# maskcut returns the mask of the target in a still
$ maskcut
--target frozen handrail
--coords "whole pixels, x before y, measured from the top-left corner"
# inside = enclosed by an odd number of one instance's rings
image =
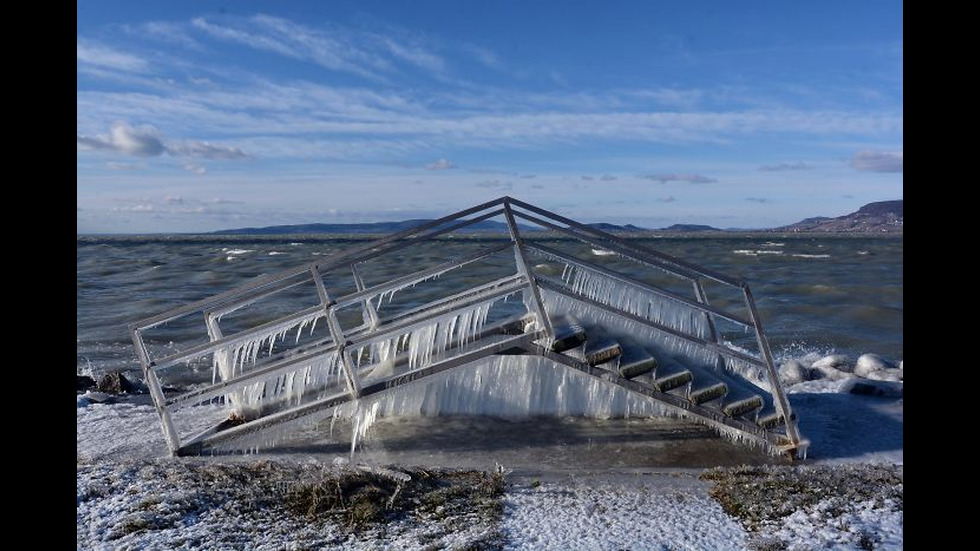
[[[724,434],[747,438],[776,452],[797,452],[806,448],[779,380],[751,292],[743,281],[674,257],[506,196],[370,242],[317,262],[257,278],[241,286],[131,324],[131,335],[172,454],[196,453],[241,436],[268,429],[293,418],[332,411],[335,407],[445,370],[476,362],[503,351],[519,349],[602,379],[667,406],[667,410],[701,422]],[[551,352],[555,319],[572,312],[589,319],[596,327],[643,339],[642,345],[704,361],[712,358],[734,389],[767,392],[784,430],[748,421],[742,407],[735,416],[702,404],[704,393],[686,394],[670,385],[623,378],[611,366],[592,366],[571,355]],[[502,217],[509,231],[509,243],[493,246],[367,286],[362,275],[371,273],[368,261],[495,217]],[[466,288],[388,316],[380,311],[384,298],[437,277],[450,278],[458,269],[497,258],[508,250],[513,252],[509,275],[474,284],[464,278]],[[687,281],[693,297],[538,242],[558,237],[609,250],[622,257]],[[261,301],[300,294],[311,286],[315,304],[246,326],[223,324],[222,318]],[[160,356],[145,337],[162,325],[176,321],[201,320],[209,341]],[[168,398],[159,379],[160,372],[212,358],[213,382]],[[173,416],[208,401],[217,401],[232,417],[196,435],[185,435]],[[739,290],[747,316],[710,303],[702,279]],[[721,319],[755,333],[758,354],[723,343],[715,323]],[[518,333],[513,333],[513,318],[488,322],[490,313],[503,299],[516,293],[524,296]],[[531,263],[532,256],[565,266],[561,282]],[[351,278],[356,290],[338,292],[324,281],[327,276]],[[546,233],[525,234],[516,219],[540,226]],[[762,376],[747,380],[739,374],[762,368]],[[351,307],[360,312],[360,322],[351,328]],[[318,321],[322,331],[313,335]]]

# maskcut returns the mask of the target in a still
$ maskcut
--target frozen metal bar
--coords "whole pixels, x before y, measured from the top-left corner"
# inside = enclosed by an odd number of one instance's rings
[[[764,333],[753,296],[748,285],[743,284],[742,288],[745,300],[752,320],[756,328],[755,333],[772,391],[771,392],[775,399],[775,405],[778,414],[782,415],[786,422],[786,435],[795,443],[799,443],[801,439],[796,422],[793,420],[791,408],[782,386],[779,381],[777,372],[768,341]]]
[[[342,308],[371,298],[393,289],[398,289],[424,280],[428,278],[466,265],[483,259],[510,247],[510,243],[500,246],[487,248],[467,257],[450,261],[427,269],[412,273],[366,289],[338,298],[335,302],[337,308]]]
[[[525,244],[527,249],[558,258],[562,261],[580,268],[594,271],[610,278],[639,289],[686,305],[698,310],[718,316],[749,328],[755,329],[750,321],[741,318],[735,315],[711,306],[706,302],[698,302],[664,289],[661,289],[595,264],[568,255],[550,247],[534,242]]]
[[[349,391],[353,399],[359,398],[361,391],[360,382],[346,350],[347,341],[337,318],[334,306],[324,285],[317,267],[314,265],[311,270],[321,301],[332,339],[337,345]]]
[[[504,202],[504,212],[515,251],[515,256],[519,273],[523,275],[528,282],[537,321],[538,328],[544,330],[548,336],[553,337],[554,331],[549,317],[545,309],[532,271],[528,267],[523,243],[509,203]]]
[[[568,289],[565,285],[546,278],[541,277],[538,282],[541,287],[591,306],[600,308],[651,328],[694,343],[732,358],[761,367],[765,367],[764,361],[727,347],[675,329],[651,320],[640,317],[633,314],[577,294]]]
[[[243,285],[211,297],[176,308],[131,324],[130,328],[146,329],[203,309],[212,309],[219,304],[269,285],[273,285],[290,278],[305,274],[314,263],[268,275],[263,275]],[[338,266],[356,261],[358,256],[369,254],[379,247],[414,236],[428,230],[458,219],[502,204],[505,198],[499,198],[402,231],[371,242],[366,245],[342,252],[321,266],[325,269],[332,269]],[[428,238],[478,222],[480,219],[464,221],[447,228],[443,228],[426,236]],[[499,211],[492,215],[498,215]]]
[[[362,302],[364,321],[372,329],[376,328],[379,322],[378,314],[376,309],[370,299],[366,299]],[[357,263],[352,263],[351,266],[352,275],[354,279],[357,290],[362,292],[365,288],[365,285],[357,267]]]
[[[167,368],[179,363],[192,360],[226,347],[230,347],[263,335],[267,335],[275,329],[289,327],[308,319],[312,319],[323,315],[323,308],[319,306],[314,306],[300,311],[218,340],[194,346],[184,351],[165,357],[158,361],[150,362],[151,367],[156,370]]]
[[[160,420],[162,428],[168,447],[172,454],[176,454],[181,445],[179,435],[174,426],[169,412],[165,406],[166,401],[159,381],[152,367],[148,352],[138,329],[131,329],[131,336],[143,369],[144,376]]]
[[[671,274],[691,280],[697,277],[697,273],[666,263],[658,259],[640,254],[624,246],[619,242],[612,241],[582,233],[572,228],[567,228],[541,218],[514,210],[515,216],[570,236],[588,244],[613,251],[631,260],[657,268]]]
[[[783,436],[769,432],[753,423],[729,417],[716,410],[698,405],[681,396],[659,391],[649,385],[627,379],[600,367],[591,366],[567,355],[553,352],[537,344],[533,343],[525,346],[528,351],[584,373],[624,388],[642,396],[653,399],[660,403],[669,407],[682,417],[690,419],[726,432],[735,430],[775,451],[782,452],[794,450],[799,442],[789,442]]]
[[[389,379],[368,385],[363,388],[361,396],[365,397],[416,381],[425,377],[451,369],[511,348],[524,346],[543,335],[536,332],[516,336],[452,357]],[[295,408],[270,415],[214,434],[197,443],[181,450],[181,454],[200,453],[204,447],[213,447],[222,443],[271,428],[282,423],[334,408],[352,400],[351,396],[340,394],[329,397]]]
[[[545,216],[579,230],[602,238],[608,241],[614,242],[633,251],[632,255],[643,255],[659,259],[663,262],[674,265],[686,271],[699,273],[708,278],[733,286],[740,287],[742,283],[741,281],[706,267],[700,266],[638,244],[628,242],[611,234],[575,221],[554,213],[515,199],[507,197],[506,201],[523,209]]]

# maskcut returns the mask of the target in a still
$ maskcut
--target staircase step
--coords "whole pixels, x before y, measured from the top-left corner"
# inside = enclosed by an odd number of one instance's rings
[[[694,378],[690,370],[685,370],[656,380],[655,379],[654,384],[660,392],[665,392],[680,387],[686,384],[690,384]]]
[[[555,333],[555,338],[551,348],[553,352],[563,352],[570,349],[576,348],[586,341],[586,332],[584,328],[576,319],[568,317],[553,326]]]
[[[729,390],[727,384],[720,382],[719,383],[711,385],[695,390],[690,393],[689,400],[693,403],[700,405],[723,397],[727,395]]]
[[[771,429],[777,427],[785,422],[784,416],[776,412],[772,412],[767,414],[759,416],[756,422],[761,428]]]
[[[655,372],[658,366],[658,362],[656,358],[643,347],[621,343],[622,348],[622,352],[620,356],[618,369],[619,373],[622,377],[630,379],[644,374],[650,372]]]
[[[587,340],[585,348],[585,358],[587,363],[592,366],[612,360],[621,355],[622,348],[619,342],[607,337],[600,337],[597,339],[591,339]]]
[[[724,414],[733,417],[741,416],[758,410],[764,406],[764,402],[761,396],[754,395],[748,398],[731,402],[723,407],[722,410]]]

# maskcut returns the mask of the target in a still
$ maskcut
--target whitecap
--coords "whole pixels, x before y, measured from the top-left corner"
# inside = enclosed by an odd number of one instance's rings
[[[230,255],[241,255],[249,253],[254,252],[254,250],[246,249],[230,249],[232,250],[227,250],[227,254]]]
[[[801,258],[809,258],[813,259],[824,258],[830,258],[830,254],[809,254],[798,253],[794,254],[791,254],[791,256]]]
[[[597,256],[608,256],[616,254],[612,251],[607,250],[603,249],[602,249],[595,248],[591,249],[592,255],[593,254]]]

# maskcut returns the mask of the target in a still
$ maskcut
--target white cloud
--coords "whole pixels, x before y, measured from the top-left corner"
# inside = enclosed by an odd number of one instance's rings
[[[178,45],[192,50],[199,51],[204,49],[200,42],[194,39],[187,31],[187,25],[177,22],[157,21],[143,24],[137,27],[131,26],[124,26],[124,30],[128,33],[132,35],[146,36],[166,43]]]
[[[105,151],[140,157],[155,157],[166,153],[174,157],[185,157],[220,160],[233,160],[249,158],[247,154],[238,148],[206,142],[192,141],[165,143],[161,132],[153,126],[134,127],[126,123],[118,122],[111,125],[109,136],[76,136],[77,151]],[[107,168],[118,170],[137,167],[123,164],[112,165],[108,163]]]
[[[801,161],[793,163],[786,162],[759,166],[758,171],[769,172],[790,171],[807,170],[811,169],[811,166]]]
[[[670,182],[681,182],[698,184],[715,183],[719,180],[699,174],[690,173],[686,174],[664,173],[652,174],[640,175],[641,178],[647,179],[664,184]]]
[[[456,168],[456,165],[452,161],[442,158],[432,163],[426,164],[425,168],[432,171],[439,170],[443,170]]]
[[[500,58],[495,52],[483,47],[475,45],[463,45],[463,50],[469,53],[479,62],[489,68],[497,70],[501,70],[504,68],[504,64]]]
[[[223,160],[234,160],[245,159],[250,156],[240,149],[234,147],[212,143],[205,141],[184,141],[167,144],[166,151],[173,156],[178,157],[189,157],[202,159]]]
[[[133,156],[146,157],[159,156],[166,150],[157,130],[152,126],[133,127],[124,123],[114,123],[111,128],[108,136],[89,137],[77,135],[77,150],[94,150],[111,151]]]
[[[193,173],[197,175],[205,175],[207,172],[207,168],[202,165],[194,163],[188,163],[184,165],[184,169]]]
[[[76,61],[80,63],[106,68],[127,71],[141,72],[146,70],[148,66],[146,60],[132,54],[123,52],[100,43],[76,37]]]
[[[861,171],[884,172],[894,173],[895,172],[903,172],[903,151],[875,151],[865,150],[855,153],[850,162],[851,166],[856,169]]]
[[[401,44],[390,38],[386,38],[384,43],[391,54],[396,57],[433,73],[442,73],[446,71],[445,61],[440,56],[436,55],[417,45]]]
[[[105,167],[110,170],[120,171],[145,169],[146,165],[142,164],[126,163],[122,163],[110,161],[105,163]]]
[[[309,61],[327,69],[354,74],[371,79],[378,78],[377,71],[389,69],[391,64],[385,59],[354,44],[347,34],[339,29],[330,34],[281,18],[260,14],[246,20],[233,19],[226,25],[220,25],[201,18],[194,18],[191,23],[195,28],[217,39],[242,44],[254,49],[266,51],[299,60]]]

